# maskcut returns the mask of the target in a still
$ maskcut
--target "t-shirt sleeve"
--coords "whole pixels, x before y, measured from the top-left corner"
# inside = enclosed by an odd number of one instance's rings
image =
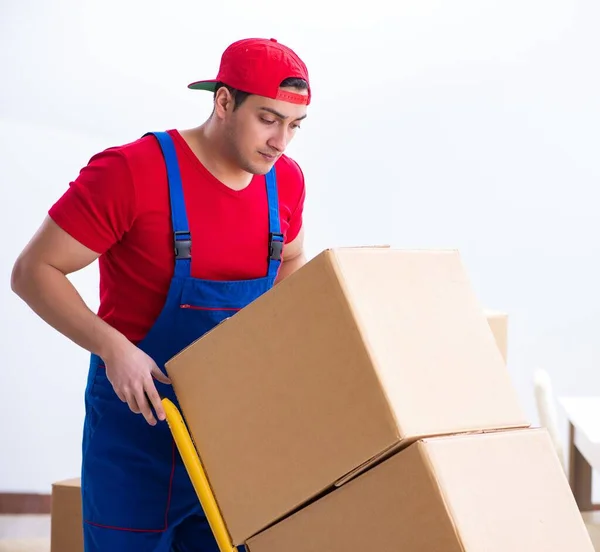
[[[294,240],[298,236],[303,224],[303,218],[305,198],[306,196],[305,181],[303,173],[299,165],[295,162],[293,162],[294,174],[297,173],[298,183],[298,199],[294,208],[292,209],[289,221],[289,226],[286,235],[286,240],[288,243]]]
[[[119,241],[132,226],[135,215],[135,193],[132,179],[127,160],[121,152],[115,149],[109,149],[93,156],[64,193],[49,209],[48,214],[53,221],[75,239],[98,254],[103,254],[114,244]]]

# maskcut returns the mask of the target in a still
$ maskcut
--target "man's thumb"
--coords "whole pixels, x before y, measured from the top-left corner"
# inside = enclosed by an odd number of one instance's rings
[[[169,378],[155,365],[152,369],[152,374],[154,378],[161,382],[165,384],[171,384],[171,382]]]

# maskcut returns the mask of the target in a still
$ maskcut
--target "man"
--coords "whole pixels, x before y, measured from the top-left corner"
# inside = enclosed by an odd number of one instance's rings
[[[306,66],[293,51],[272,39],[244,39],[229,46],[223,53],[217,79],[192,83],[189,88],[214,91],[214,112],[196,129],[147,134],[129,144],[110,148],[93,156],[61,198],[49,210],[48,217],[14,264],[11,288],[46,322],[92,354],[85,397],[86,414],[83,438],[82,493],[86,552],[214,552],[218,549],[167,427],[160,397],[168,397],[177,404],[163,363],[228,316],[247,305],[304,263],[302,218],[305,194],[304,178],[298,165],[283,153],[305,116],[312,96]],[[98,259],[100,272],[100,306],[97,315],[90,311],[66,276]]]

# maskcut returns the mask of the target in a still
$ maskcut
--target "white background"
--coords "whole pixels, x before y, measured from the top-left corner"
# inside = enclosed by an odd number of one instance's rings
[[[275,37],[294,48],[309,66],[315,96],[310,115],[289,151],[305,170],[309,193],[306,208],[307,245],[310,257],[329,246],[386,243],[399,247],[458,247],[483,305],[510,313],[509,370],[531,420],[537,422],[531,382],[532,369],[543,366],[551,373],[557,394],[600,394],[600,320],[598,218],[600,163],[600,73],[598,69],[600,5],[596,0],[413,0],[387,4],[374,0],[351,7],[351,3],[229,0],[225,2],[97,0],[2,0],[0,18],[0,341],[0,491],[49,492],[51,481],[78,475],[84,388],[88,355],[37,319],[10,290],[11,264],[53,203],[95,151],[137,138],[147,131],[196,126],[210,113],[211,94],[187,90],[190,80],[215,77],[222,50],[231,42],[245,36]],[[72,277],[91,308],[98,307],[96,265]]]

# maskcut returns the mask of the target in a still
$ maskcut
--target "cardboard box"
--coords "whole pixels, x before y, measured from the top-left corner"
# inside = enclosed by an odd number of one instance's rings
[[[383,248],[344,248],[324,251],[305,266],[171,359],[166,368],[234,544],[238,545],[268,525],[404,445],[423,436],[529,426],[512,385],[502,357],[482,309],[473,292],[457,251],[406,251]]]
[[[52,487],[51,518],[51,552],[84,552],[83,537],[82,504],[81,493],[81,478],[75,478],[54,483]]]
[[[546,430],[524,429],[490,434],[441,437],[421,440],[248,541],[247,552],[362,552],[366,551],[449,552],[595,552],[592,543]]]
[[[497,344],[503,357],[505,362],[507,362],[508,350],[508,317],[507,313],[502,312],[489,309],[485,309],[484,311],[489,324]]]

